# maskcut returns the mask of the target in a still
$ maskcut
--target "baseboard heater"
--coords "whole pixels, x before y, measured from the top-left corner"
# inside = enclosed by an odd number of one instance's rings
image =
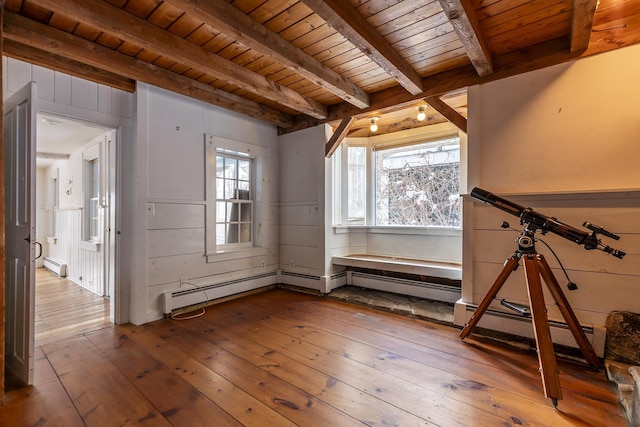
[[[347,283],[356,286],[407,295],[439,301],[451,303],[455,303],[461,296],[461,290],[460,286],[411,280],[353,271],[349,272],[351,277],[347,276]]]
[[[67,271],[66,264],[58,261],[51,258],[45,257],[44,260],[44,267],[61,277],[67,277]]]
[[[174,291],[164,292],[160,297],[162,310],[164,314],[169,314],[174,310],[212,301],[216,299],[225,297],[241,293],[276,284],[276,271],[264,274],[232,280],[216,283],[212,283],[206,279],[196,279],[185,281],[182,289]]]

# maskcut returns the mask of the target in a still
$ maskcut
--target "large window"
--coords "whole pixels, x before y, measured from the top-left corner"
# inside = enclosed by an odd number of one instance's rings
[[[338,209],[336,223],[344,225],[436,227],[458,228],[461,226],[461,214],[459,197],[460,179],[460,143],[457,135],[450,135],[427,141],[360,145],[347,143],[343,149],[347,151],[336,156],[336,166],[343,172],[337,176],[347,176],[341,188],[341,193],[346,193],[346,197],[340,195],[342,209]]]

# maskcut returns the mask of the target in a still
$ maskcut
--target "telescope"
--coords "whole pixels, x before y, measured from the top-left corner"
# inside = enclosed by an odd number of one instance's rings
[[[549,231],[573,242],[579,245],[583,245],[586,250],[600,250],[622,260],[626,253],[602,243],[598,236],[600,234],[618,241],[620,237],[606,230],[601,227],[587,222],[583,223],[583,226],[590,230],[590,232],[573,227],[559,221],[555,217],[550,217],[535,211],[529,207],[524,207],[480,188],[476,187],[471,191],[471,196],[480,201],[493,206],[501,210],[520,218],[520,225],[526,224],[527,230],[534,232],[539,229],[543,235]]]

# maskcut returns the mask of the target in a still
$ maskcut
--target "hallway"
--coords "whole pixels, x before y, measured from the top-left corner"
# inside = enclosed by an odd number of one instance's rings
[[[35,335],[36,346],[40,346],[53,341],[111,326],[109,315],[109,300],[87,290],[67,279],[58,276],[44,268],[36,268]]]

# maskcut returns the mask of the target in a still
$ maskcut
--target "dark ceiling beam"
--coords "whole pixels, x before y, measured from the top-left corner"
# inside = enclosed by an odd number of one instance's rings
[[[50,52],[38,49],[7,39],[4,42],[4,55],[10,57],[74,76],[105,85],[128,92],[134,92],[136,87],[135,81],[129,78],[100,69],[75,61],[66,58]]]
[[[245,46],[250,48],[261,54],[270,58],[315,84],[333,93],[344,100],[359,108],[367,108],[370,104],[369,95],[363,90],[277,34],[225,1],[197,0],[164,0],[177,8],[201,19],[214,28],[226,34]]]
[[[485,76],[493,73],[493,66],[490,52],[484,39],[480,31],[474,8],[469,0],[439,0],[440,4],[458,36],[479,76]]]
[[[325,146],[325,157],[330,158],[333,154],[342,141],[347,135],[356,119],[355,117],[350,117],[342,120]]]
[[[441,114],[448,120],[465,133],[467,133],[467,119],[443,101],[437,96],[425,98],[425,101]]]
[[[423,84],[422,79],[409,63],[398,53],[396,49],[369,24],[360,13],[345,0],[304,0],[302,1],[321,17],[333,28],[341,34],[389,74],[412,95],[417,95],[423,91]]]
[[[594,23],[598,0],[573,0],[573,5],[570,40],[570,52],[576,52],[583,51],[588,48],[591,34]]]
[[[161,88],[216,105],[229,110],[274,123],[283,128],[292,126],[292,117],[277,110],[266,107],[192,79],[180,75],[140,60],[119,53],[78,37],[42,24],[5,10],[3,22],[3,38],[39,50],[64,53],[67,57],[94,67],[135,80],[157,86]]]
[[[297,111],[318,119],[327,118],[326,106],[264,77],[188,41],[170,33],[131,14],[99,0],[31,0],[30,2],[66,17],[88,24],[98,30],[125,40],[199,71],[213,76]]]

